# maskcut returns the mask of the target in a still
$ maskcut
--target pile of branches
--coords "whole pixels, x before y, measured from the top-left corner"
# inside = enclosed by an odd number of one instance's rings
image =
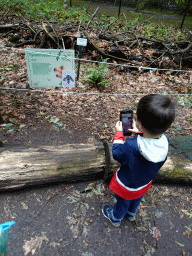
[[[97,24],[99,18],[97,15],[99,8],[97,8],[94,13],[87,12],[90,16],[90,20],[85,24],[74,22],[74,24],[68,24],[64,22],[54,22],[46,21],[42,22],[33,20],[28,20],[23,16],[9,13],[7,14],[1,15],[0,19],[4,21],[0,26],[0,37],[9,39],[5,46],[20,47],[30,44],[37,48],[74,49],[77,55],[79,48],[76,44],[77,39],[82,34],[87,38],[88,42],[87,47],[83,47],[83,54],[87,56],[87,58],[94,60],[100,60],[108,58],[112,61],[116,61],[120,63],[125,63],[134,66],[138,65],[156,68],[177,68],[190,67],[192,62],[192,34],[189,30],[189,35],[186,41],[180,41],[178,42],[158,40],[145,37],[143,35],[139,35],[132,29],[122,32],[115,30],[114,25],[118,23],[123,15],[126,22],[122,26],[121,31],[128,25],[124,13],[107,25],[92,26],[92,24]]]

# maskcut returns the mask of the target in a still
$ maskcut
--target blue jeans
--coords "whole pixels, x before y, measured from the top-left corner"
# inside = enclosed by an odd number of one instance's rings
[[[134,217],[136,213],[138,208],[141,201],[144,196],[141,197],[137,199],[131,200],[126,200],[122,198],[115,194],[117,201],[114,206],[113,213],[114,219],[118,220],[122,220],[124,217],[126,213],[133,217]]]

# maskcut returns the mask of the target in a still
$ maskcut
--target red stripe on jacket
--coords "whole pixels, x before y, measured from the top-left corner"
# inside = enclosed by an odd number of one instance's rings
[[[110,181],[109,187],[113,192],[122,198],[126,200],[130,200],[137,199],[144,195],[146,193],[147,193],[151,186],[152,182],[152,181],[147,185],[139,190],[135,191],[131,191],[125,188],[117,181],[116,177],[117,173],[115,173],[112,178],[111,183]]]
[[[114,142],[116,140],[122,140],[124,143],[124,138],[123,131],[116,131],[114,138]]]

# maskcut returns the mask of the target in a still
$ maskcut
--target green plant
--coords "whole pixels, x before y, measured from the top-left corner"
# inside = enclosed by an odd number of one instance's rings
[[[20,102],[17,98],[13,98],[15,99],[8,101],[8,103],[12,103],[16,106],[21,104],[21,100]]]
[[[192,86],[188,86],[187,91],[187,93],[192,94]]]
[[[5,78],[5,77],[0,76],[0,82],[6,79]]]
[[[183,106],[184,108],[184,106],[189,107],[191,107],[192,105],[192,98],[188,96],[178,96],[178,101],[179,105]]]
[[[172,124],[171,127],[172,132],[175,133],[179,132],[181,129],[181,127],[179,127],[174,124]]]
[[[85,69],[86,74],[87,72],[88,78],[87,78],[80,79],[82,82],[83,80],[88,81],[89,85],[91,85],[99,89],[103,89],[103,88],[107,83],[108,85],[108,80],[104,80],[104,75],[109,72],[107,69],[106,64],[104,63],[106,63],[108,59],[106,59],[101,63],[99,63],[97,69],[95,63],[93,63],[92,69],[86,66]]]
[[[20,69],[20,66],[16,64],[15,65],[5,66],[0,66],[0,70],[2,70],[5,71],[3,70],[8,71],[12,71]]]

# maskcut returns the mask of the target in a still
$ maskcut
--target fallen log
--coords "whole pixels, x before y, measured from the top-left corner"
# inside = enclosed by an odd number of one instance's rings
[[[110,179],[113,174],[119,167],[119,163],[113,159],[111,149],[113,145],[106,142],[94,141],[86,144],[69,144],[57,146],[48,146],[30,147],[14,146],[16,147],[7,146],[0,148],[0,191],[3,191],[22,188],[30,186],[36,186],[64,182],[68,183],[89,180],[94,180],[100,178],[104,178],[106,181]],[[159,173],[156,181],[162,183],[167,183],[192,185],[192,162],[182,159],[177,156],[175,157],[170,155],[167,161]],[[177,168],[177,176],[175,175],[174,168]],[[181,169],[181,160],[183,165]],[[180,166],[180,169],[176,167]],[[178,175],[178,169],[180,172]]]
[[[93,179],[103,176],[104,172],[105,157],[103,145],[101,142],[92,142],[94,143],[82,144],[69,144],[61,146],[42,146],[34,148],[35,147],[8,147],[6,146],[0,149],[0,191],[35,185],[58,182],[74,182],[82,180]]]

